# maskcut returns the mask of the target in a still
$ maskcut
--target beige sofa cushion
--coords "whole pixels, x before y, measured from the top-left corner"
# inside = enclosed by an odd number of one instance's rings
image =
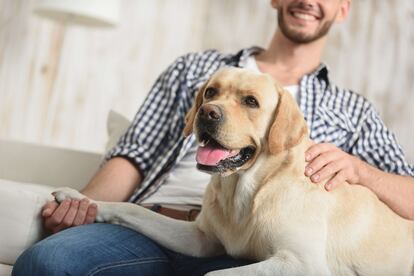
[[[128,119],[121,114],[113,110],[109,110],[111,111],[108,113],[107,122],[107,130],[108,138],[107,142],[105,146],[105,152],[107,152],[113,148],[117,143],[119,139],[126,131],[131,123]]]
[[[102,159],[102,155],[98,153],[93,153],[59,148],[21,142],[0,139],[0,276],[9,275],[13,264],[21,253],[44,236],[44,232],[40,215],[41,209],[48,200],[53,200],[51,192],[61,186],[68,186],[79,190],[83,188],[97,169]],[[126,130],[130,122],[124,116],[112,110],[108,115],[107,125],[108,135],[107,150],[115,146],[119,138]],[[41,183],[47,185],[33,184],[33,183]]]
[[[0,179],[5,179],[27,183],[37,183],[56,187],[67,186],[80,190],[86,185],[98,168],[103,154],[61,148],[17,141],[5,140],[0,139]]]
[[[40,214],[41,209],[46,202],[53,199],[51,193],[56,187],[37,185],[38,184],[22,183],[0,179],[0,235],[1,239],[0,254],[0,263],[12,265],[20,254],[27,248],[42,238],[44,234]]]
[[[1,264],[0,262],[0,276],[8,276],[12,274],[12,272],[13,266]]]

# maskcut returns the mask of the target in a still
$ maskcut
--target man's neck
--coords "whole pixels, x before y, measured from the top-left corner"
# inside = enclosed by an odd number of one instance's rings
[[[310,73],[316,69],[319,66],[322,52],[326,41],[326,37],[321,38],[313,42],[305,44],[301,44],[295,43],[286,38],[278,29],[272,39],[270,46],[267,49],[256,56],[257,64],[261,72],[270,74],[275,79],[285,86],[299,84],[300,79],[305,75]]]

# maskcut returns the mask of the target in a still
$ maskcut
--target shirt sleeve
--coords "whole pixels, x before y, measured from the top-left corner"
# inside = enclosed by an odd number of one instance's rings
[[[387,128],[382,120],[371,104],[366,103],[366,107],[363,112],[359,126],[354,134],[357,138],[350,147],[350,153],[358,156],[363,160],[386,172],[404,175],[414,176],[414,167],[408,163],[404,155],[403,151],[394,134]]]
[[[182,56],[167,68],[157,79],[124,135],[119,140],[117,145],[105,155],[106,161],[115,157],[123,157],[129,160],[145,177],[152,168],[157,157],[164,152],[166,148],[171,147],[170,131],[174,126],[173,119],[177,120],[176,108],[179,100],[178,93],[183,78],[185,78],[185,56]]]

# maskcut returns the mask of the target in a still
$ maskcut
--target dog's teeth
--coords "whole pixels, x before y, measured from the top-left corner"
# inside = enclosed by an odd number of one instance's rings
[[[199,146],[204,147],[211,141],[208,139],[207,140],[203,140],[199,142]]]

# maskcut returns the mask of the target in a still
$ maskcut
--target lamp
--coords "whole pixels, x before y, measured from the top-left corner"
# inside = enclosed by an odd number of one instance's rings
[[[97,27],[104,27],[115,26],[119,20],[119,0],[37,0],[33,9],[36,14],[51,19],[69,23],[79,24]]]

